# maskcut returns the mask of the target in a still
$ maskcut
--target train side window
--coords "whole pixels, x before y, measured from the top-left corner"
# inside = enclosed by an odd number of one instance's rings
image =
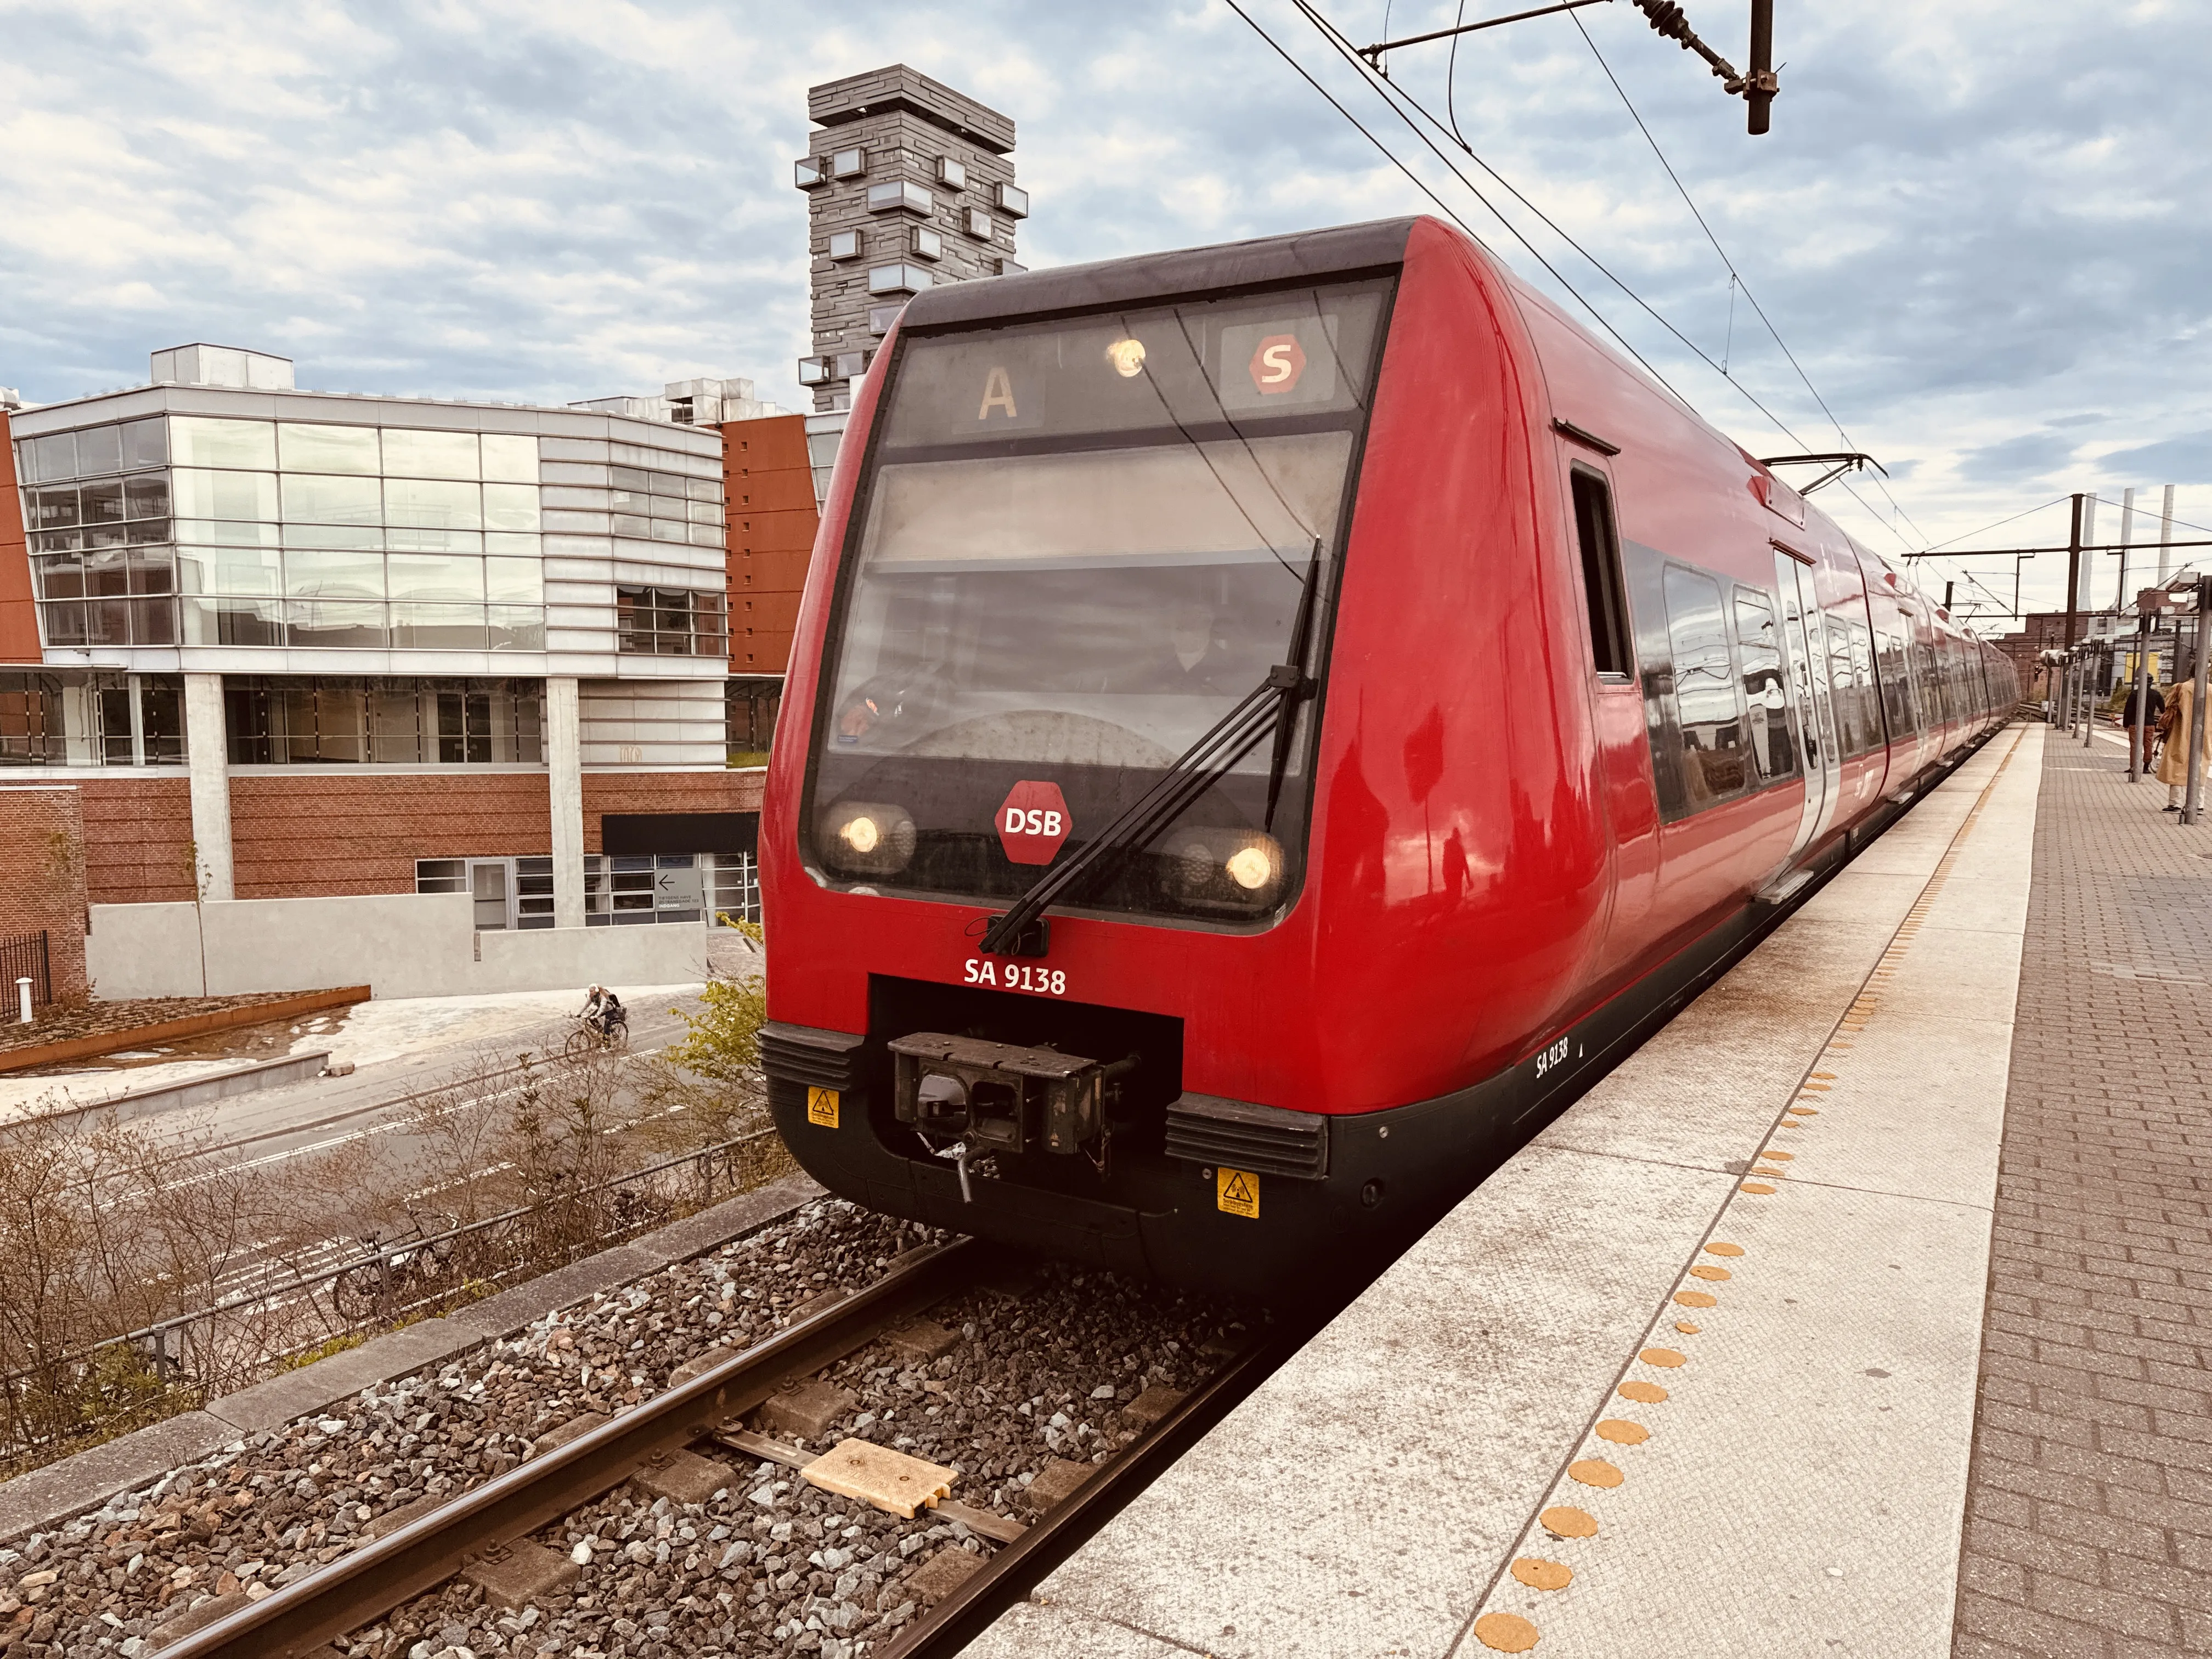
[[[1734,606],[1751,751],[1761,781],[1769,781],[1796,775],[1800,769],[1793,711],[1790,708],[1773,595],[1739,586],[1735,591]]]
[[[1741,793],[1753,782],[1735,663],[1732,658],[1720,585],[1711,576],[1670,564],[1664,572],[1663,586],[1674,667],[1674,691],[1681,746],[1681,774],[1688,809],[1692,812]]]
[[[1626,680],[1634,674],[1617,533],[1608,483],[1602,476],[1577,465],[1571,472],[1571,486],[1577,538],[1587,597],[1594,667],[1600,677]]]

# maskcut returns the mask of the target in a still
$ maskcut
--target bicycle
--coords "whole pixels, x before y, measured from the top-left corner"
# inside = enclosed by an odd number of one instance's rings
[[[626,1052],[629,1043],[629,1031],[626,1011],[617,1011],[610,1017],[579,1015],[572,1018],[571,1027],[563,1042],[563,1055],[573,1060],[594,1052]]]
[[[377,1259],[341,1273],[331,1283],[332,1304],[342,1316],[356,1322],[372,1319],[444,1286],[457,1273],[456,1240],[447,1236],[458,1224],[453,1216],[424,1212],[439,1225],[433,1231],[425,1231],[424,1216],[410,1212],[408,1231],[400,1240],[403,1249],[386,1250],[382,1234],[371,1234],[362,1241],[378,1251]]]

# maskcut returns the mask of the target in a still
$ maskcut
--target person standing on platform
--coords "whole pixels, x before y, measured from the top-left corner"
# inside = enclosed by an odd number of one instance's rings
[[[2131,685],[2122,708],[2122,723],[2128,732],[2132,764],[2146,774],[2152,769],[2152,752],[2155,748],[2166,699],[2156,684],[2149,684],[2143,696],[2142,744],[2144,753],[2136,754],[2138,690]]]
[[[2165,742],[2159,762],[2158,776],[2168,787],[2168,801],[2165,811],[2179,812],[2182,810],[2187,775],[2188,757],[2192,730],[2206,763],[2212,763],[2212,722],[2197,720],[2191,706],[2195,690],[2192,679],[2179,679],[2172,689],[2166,705]],[[2212,780],[2212,764],[2208,764],[2202,775]]]

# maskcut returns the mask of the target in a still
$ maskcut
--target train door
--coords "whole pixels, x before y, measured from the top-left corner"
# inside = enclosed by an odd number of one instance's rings
[[[1841,755],[1834,737],[1835,725],[1827,676],[1828,648],[1816,595],[1814,568],[1777,543],[1775,555],[1777,582],[1784,609],[1784,629],[1805,755],[1806,795],[1798,830],[1791,848],[1792,857],[1814,841],[1832,819],[1841,782]]]

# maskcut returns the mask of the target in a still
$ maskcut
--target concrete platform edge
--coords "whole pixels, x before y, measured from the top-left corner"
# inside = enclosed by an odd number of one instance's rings
[[[0,1544],[55,1526],[232,1442],[323,1409],[373,1384],[460,1356],[599,1291],[615,1289],[756,1232],[825,1191],[804,1174],[793,1173],[634,1241],[534,1279],[444,1318],[428,1320],[209,1402],[205,1406],[0,1484]]]

